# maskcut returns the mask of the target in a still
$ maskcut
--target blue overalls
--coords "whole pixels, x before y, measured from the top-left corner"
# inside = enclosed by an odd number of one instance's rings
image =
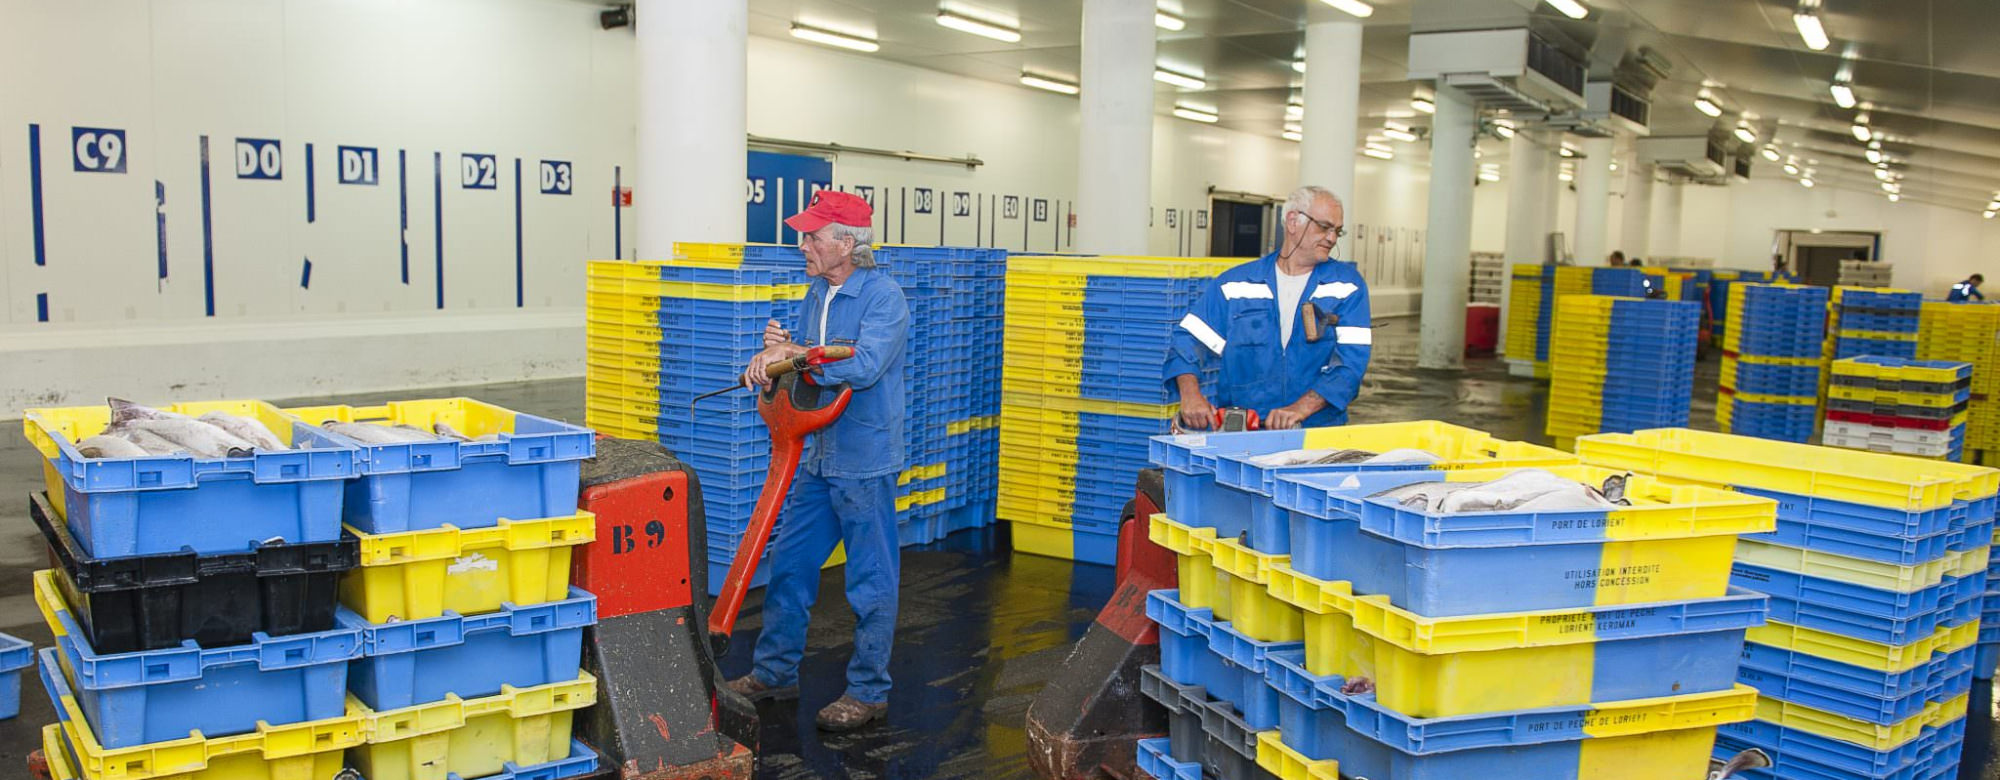
[[[856,357],[824,366],[816,378],[822,384],[847,383],[855,390],[848,408],[834,424],[811,437],[786,510],[774,530],[769,557],[771,575],[763,609],[764,626],[754,651],[754,674],[764,684],[776,687],[796,686],[811,609],[817,600],[823,565],[840,542],[846,544],[845,592],[856,617],[855,650],[848,666],[847,694],[869,705],[885,702],[891,685],[888,668],[895,631],[900,564],[895,502],[898,476],[905,463],[903,431],[906,409],[904,365],[909,316],[904,293],[885,271],[857,268],[831,300],[824,335],[819,328],[829,286],[823,279],[812,282],[791,332],[802,335],[801,344],[853,346]]]
[[[1972,280],[1968,279],[1953,285],[1948,295],[1947,302],[1968,302],[1975,298],[1983,302],[1984,297]]]
[[[1317,392],[1328,404],[1303,422],[1308,427],[1345,424],[1349,406],[1358,393],[1373,350],[1368,286],[1352,263],[1329,260],[1313,268],[1299,303],[1313,303],[1322,314],[1322,337],[1316,342],[1307,341],[1303,314],[1295,315],[1288,346],[1280,341],[1275,252],[1226,271],[1207,284],[1174,332],[1173,346],[1162,375],[1170,391],[1179,375],[1195,373],[1210,360],[1221,359],[1222,371],[1214,406],[1250,408],[1267,418],[1272,410],[1292,404],[1308,391]]]

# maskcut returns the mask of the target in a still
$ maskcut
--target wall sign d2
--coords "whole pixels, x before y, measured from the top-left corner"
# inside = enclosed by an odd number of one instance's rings
[[[280,141],[273,139],[237,138],[235,144],[235,162],[237,179],[278,180],[282,178],[282,168],[283,164]]]
[[[372,186],[378,184],[379,170],[379,156],[377,148],[348,146],[339,146],[338,151],[339,174],[338,181],[342,184],[367,185]]]
[[[497,163],[493,154],[476,154],[468,153],[461,156],[461,178],[462,188],[492,190],[497,189]]]
[[[571,162],[563,161],[542,160],[539,167],[539,181],[541,194],[568,195],[572,193],[573,183],[573,168]]]
[[[77,172],[125,173],[127,169],[126,154],[126,135],[123,129],[72,127],[73,169]]]

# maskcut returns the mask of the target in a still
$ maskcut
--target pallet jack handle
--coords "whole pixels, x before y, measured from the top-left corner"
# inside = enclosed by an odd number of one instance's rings
[[[805,437],[834,423],[851,402],[852,390],[847,384],[821,385],[812,382],[810,368],[854,357],[852,347],[814,347],[798,357],[770,365],[767,370],[774,383],[758,394],[757,408],[771,435],[771,452],[767,476],[752,515],[709,616],[708,631],[717,656],[726,653],[728,641],[802,457]]]

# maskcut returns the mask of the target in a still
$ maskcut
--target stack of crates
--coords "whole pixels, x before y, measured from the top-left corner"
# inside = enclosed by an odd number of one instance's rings
[[[358,448],[292,420],[268,402],[233,401],[171,404],[164,411],[197,416],[214,410],[255,418],[292,449],[216,458],[178,455],[85,459],[76,444],[104,430],[111,420],[108,407],[29,408],[24,415],[24,432],[44,459],[47,492],[31,498],[31,515],[43,534],[53,568],[33,574],[33,599],[55,637],[55,646],[40,651],[38,671],[59,720],[42,734],[52,762],[65,762],[75,777],[103,780],[127,776],[135,763],[162,777],[226,764],[249,776],[332,776],[345,766],[345,750],[364,744],[367,714],[345,700],[349,663],[362,653],[359,631],[335,625],[337,581],[358,562],[357,539],[342,532],[344,490],[360,469]]]
[[[1626,486],[1629,508],[1444,514],[1377,493],[1423,483],[1491,481],[1533,467],[1597,486],[1618,473],[1577,466],[1568,454],[1429,421],[1280,432],[1161,437],[1152,446],[1167,479],[1167,512],[1151,518],[1151,538],[1177,555],[1179,589],[1149,593],[1147,609],[1160,628],[1161,665],[1142,670],[1141,689],[1169,711],[1168,737],[1139,743],[1139,764],[1155,777],[1416,778],[1480,776],[1682,778],[1702,775],[1719,725],[1751,718],[1755,692],[1735,682],[1744,633],[1764,620],[1764,597],[1728,589],[1728,568],[1737,533],[1770,529],[1775,508],[1769,500],[1634,477]],[[1424,450],[1424,462],[1275,466],[1271,455],[1298,450]],[[1262,774],[1235,770],[1251,755]],[[1610,526],[1640,533],[1638,537],[1607,534]]]
[[[1541,264],[1516,264],[1511,267],[1511,282],[1509,286],[1505,342],[1503,352],[1511,374],[1518,376],[1547,378],[1549,369],[1548,356],[1555,299],[1555,267]]]
[[[594,539],[596,518],[577,508],[582,462],[596,453],[594,431],[466,399],[398,401],[378,407],[328,406],[289,409],[285,412],[314,426],[333,421],[419,428],[445,425],[470,439],[370,445],[329,431],[326,435],[358,449],[359,475],[348,483],[341,519],[359,543],[360,562],[340,579],[337,624],[359,638],[358,653],[345,674],[350,710],[364,713],[365,744],[348,749],[348,763],[370,780],[425,780],[449,773],[469,780],[515,772],[559,778],[594,773],[597,757],[571,734],[575,713],[596,703],[597,681],[581,669],[583,630],[597,622],[596,598],[569,583],[575,548]]]
[[[1967,414],[1973,365],[1961,362],[1923,361],[1884,357],[1854,357],[1833,361],[1828,392],[1830,406],[1823,432],[1823,443],[1828,446],[1957,461],[1963,457]],[[1831,408],[1832,404],[1867,406],[1871,411]]]
[[[1204,259],[1101,257],[1011,257],[1008,262],[1005,297],[1006,339],[1001,388],[998,517],[1012,523],[1012,542],[1016,550],[1084,562],[1113,564],[1120,514],[1146,461],[1146,437],[1168,432],[1179,398],[1160,378],[1176,329],[1206,281],[1241,261]],[[1201,377],[1204,393],[1212,397],[1218,372],[1211,368]]]
[[[957,370],[967,375],[972,389],[969,415],[946,423],[952,451],[965,460],[947,474],[949,483],[940,535],[992,523],[997,495],[1000,395],[991,390],[1001,385],[1003,364],[993,356],[1002,355],[1005,347],[1003,308],[1007,251],[999,249],[980,249],[974,261],[956,261],[951,265],[953,299],[950,327],[965,333],[970,345],[969,358]]]
[[[1770,273],[1764,272],[1725,270],[1713,271],[1707,291],[1707,297],[1710,314],[1711,338],[1714,343],[1721,343],[1725,338],[1728,321],[1728,313],[1730,290],[1735,283],[1764,283],[1770,281]]]
[[[1891,286],[1893,275],[1893,264],[1876,261],[1862,260],[1842,260],[1840,264],[1839,285],[1850,287],[1875,288],[1886,288]]]
[[[1832,360],[1868,355],[1884,357],[1912,359],[1916,357],[1922,294],[1912,291],[1843,286],[1833,288],[1831,295],[1827,357]]]
[[[1769,596],[1770,622],[1750,631],[1739,676],[1761,692],[1755,721],[1724,727],[1715,750],[1720,758],[1751,747],[1765,750],[1776,766],[1749,774],[1756,779],[1955,777],[1972,679],[1991,676],[1995,653],[1981,653],[1982,619],[2000,473],[1986,468],[1688,430],[1657,430],[1585,437],[1577,450],[1586,463],[1776,501],[1776,531],[1745,536],[1737,545],[1731,585]]]
[[[1813,435],[1817,420],[1828,296],[1826,287],[1738,283],[1729,285],[1728,325],[1723,344],[1724,353],[1716,412],[1718,424],[1731,433],[1783,441],[1805,442]]]
[[[1999,306],[1926,302],[1921,307],[1918,358],[1925,360],[1969,363],[1973,366],[1965,440],[1967,461],[1989,465],[2000,464],[2000,350],[2000,310]]]
[[[1686,426],[1689,420],[1695,359],[1699,339],[1700,309],[1699,303],[1571,294],[1559,299],[1550,352],[1552,377],[1546,431],[1560,450],[1572,447],[1575,437],[1603,431],[1627,432],[1646,428]]]
[[[59,716],[42,736],[58,777],[111,780],[143,767],[147,777],[332,777],[351,765],[371,778],[535,776],[562,779],[596,772],[596,754],[570,736],[570,714],[595,702],[595,682],[581,673],[581,631],[595,621],[594,598],[568,587],[570,551],[593,537],[594,517],[576,510],[581,462],[595,453],[593,431],[465,399],[435,399],[371,406],[282,409],[257,401],[182,403],[164,408],[192,416],[215,410],[258,419],[291,448],[232,457],[82,458],[74,443],[105,428],[107,408],[29,409],[26,429],[48,460],[49,492],[31,504],[57,567],[34,575],[34,597],[58,643],[41,654],[40,674]],[[367,445],[320,426],[326,422],[394,424],[429,431],[442,424],[466,437]]]
[[[1500,304],[1509,271],[1501,254],[1488,252],[1474,252],[1471,256],[1471,270],[1468,303]]]

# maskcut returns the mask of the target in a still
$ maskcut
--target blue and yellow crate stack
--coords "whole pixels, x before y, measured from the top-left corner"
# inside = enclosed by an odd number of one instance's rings
[[[286,409],[255,401],[183,403],[165,408],[185,415],[220,410],[262,420],[290,449],[219,458],[176,456],[91,460],[98,473],[187,475],[180,484],[68,480],[82,462],[73,443],[105,426],[105,409],[31,409],[30,436],[51,460],[51,494],[32,506],[60,566],[34,575],[34,598],[58,643],[41,654],[40,674],[59,717],[42,735],[54,776],[63,780],[329,778],[351,767],[367,778],[577,778],[597,771],[596,753],[571,737],[571,715],[595,702],[595,681],[581,671],[583,629],[595,622],[594,597],[569,587],[570,552],[593,537],[595,519],[577,508],[578,474],[595,447],[593,431],[463,398]],[[464,437],[369,445],[320,426],[331,421],[456,431]],[[188,569],[199,574],[140,586],[110,581],[118,571]]]
[[[1803,443],[1813,436],[1817,422],[1829,293],[1826,288],[1791,285],[1730,283],[1720,387],[1716,407],[1717,421],[1724,430],[1742,435]]]
[[[1972,680],[1991,676],[1993,658],[1979,644],[2000,472],[1979,467],[1689,430],[1654,430],[1579,439],[1578,454],[1589,464],[1656,476],[1680,484],[1720,488],[1776,502],[1776,530],[1744,537],[1737,545],[1731,585],[1770,597],[1769,623],[1750,629],[1738,677],[1761,692],[1754,721],[1724,726],[1715,751],[1719,758],[1753,747],[1771,754],[1776,766],[1749,774],[1758,778],[1946,778],[1956,776]]]
[[[1565,453],[1432,421],[1296,431],[1157,437],[1154,459],[1168,471],[1167,512],[1151,518],[1151,538],[1177,555],[1179,589],[1151,592],[1146,608],[1160,629],[1161,665],[1142,669],[1141,690],[1168,711],[1168,737],[1138,743],[1138,765],[1154,778],[1465,778],[1683,778],[1705,771],[1718,726],[1752,718],[1756,693],[1735,681],[1745,631],[1764,622],[1765,598],[1727,587],[1735,534],[1770,530],[1776,506],[1765,499],[1639,477],[1625,483],[1631,506],[1609,510],[1446,513],[1404,504],[1381,491],[1425,483],[1491,481],[1532,467],[1597,486],[1618,472],[1580,467]],[[1376,453],[1372,463],[1283,465],[1341,449]]]
[[[1508,299],[1506,340],[1503,353],[1511,374],[1547,379],[1549,375],[1549,348],[1555,300],[1555,267],[1541,264],[1513,264],[1510,269],[1511,276]]]
[[[1558,300],[1551,355],[1551,383],[1545,431],[1559,449],[1570,449],[1576,437],[1602,431],[1626,432],[1648,428],[1688,425],[1701,312],[1699,303],[1592,295],[1567,295]]]
[[[997,517],[1010,522],[1015,550],[1099,564],[1114,563],[1119,516],[1146,461],[1146,437],[1167,432],[1178,402],[1159,378],[1177,327],[1204,283],[1239,261],[1209,259],[1021,256],[1009,258],[1005,291],[1006,343],[1001,377]],[[1212,370],[1202,381],[1211,392],[1216,375]]]
[[[999,385],[999,364],[990,358],[1000,350],[1002,290],[1006,251],[980,248],[886,246],[876,249],[877,263],[888,269],[905,294],[911,316],[903,370],[909,397],[905,427],[906,456],[910,467],[899,477],[899,527],[903,545],[927,544],[957,530],[982,526],[991,520],[991,487],[997,455],[997,395],[980,390]]]
[[[1969,363],[1973,366],[1966,421],[1965,461],[2000,466],[2000,353],[2000,306],[1927,302],[1922,305],[1919,324],[1918,359]]]
[[[1955,461],[1962,460],[1973,366],[1968,363],[1865,356],[1833,361],[1828,391],[1829,405],[1821,442],[1828,446]]]
[[[1830,360],[1867,356],[1916,359],[1920,327],[1921,293],[1904,290],[1842,286],[1832,288],[1829,305],[1829,324],[1826,357]]]

